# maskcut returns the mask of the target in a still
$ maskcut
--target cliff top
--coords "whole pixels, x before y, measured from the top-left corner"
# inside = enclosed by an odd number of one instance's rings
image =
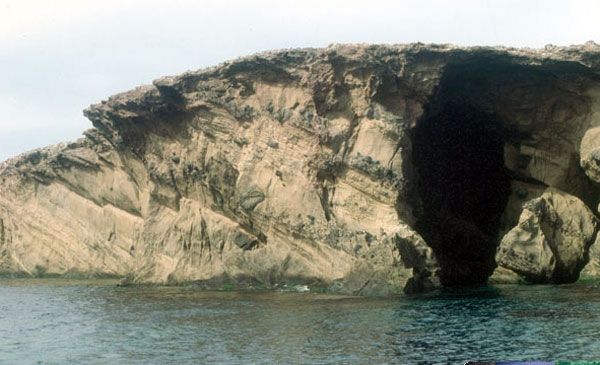
[[[96,128],[102,129],[102,117],[117,110],[128,110],[135,106],[146,105],[156,102],[170,92],[177,94],[195,87],[199,81],[215,78],[226,78],[246,71],[267,70],[280,70],[286,67],[302,66],[308,68],[320,61],[333,62],[337,59],[364,65],[383,65],[389,63],[403,63],[412,58],[428,55],[432,57],[440,56],[451,61],[459,61],[474,57],[491,57],[522,65],[543,65],[561,62],[573,62],[583,66],[593,73],[600,73],[600,45],[591,40],[581,45],[561,46],[547,45],[543,48],[520,48],[500,46],[472,46],[466,47],[449,44],[425,44],[421,43],[401,44],[332,44],[325,48],[297,48],[265,51],[224,62],[218,65],[193,71],[189,71],[173,76],[164,76],[154,80],[152,84],[143,85],[131,90],[116,94],[98,103],[91,105],[82,112],[91,120]],[[68,142],[28,151],[0,163],[0,171],[17,164],[31,154],[54,155],[68,146]]]

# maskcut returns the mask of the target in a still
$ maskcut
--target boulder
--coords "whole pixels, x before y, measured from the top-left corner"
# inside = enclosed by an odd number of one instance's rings
[[[507,268],[521,275],[528,281],[534,283],[563,283],[576,281],[579,276],[580,271],[586,263],[589,248],[595,238],[598,228],[598,222],[592,211],[579,199],[554,188],[548,188],[540,197],[527,201],[524,205],[518,224],[502,238],[496,257],[497,264],[502,267]]]
[[[580,274],[580,279],[587,280],[600,281],[600,235],[598,235],[594,244],[590,247],[589,252],[589,260],[583,269]]]

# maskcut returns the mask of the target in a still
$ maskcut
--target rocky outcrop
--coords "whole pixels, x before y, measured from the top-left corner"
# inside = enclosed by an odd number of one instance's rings
[[[571,282],[578,279],[579,273],[588,260],[587,253],[597,233],[597,223],[593,213],[585,204],[578,199],[562,192],[549,188],[541,197],[525,202],[518,224],[507,233],[502,239],[496,258],[498,264],[524,276],[528,281],[536,283],[563,282]]]
[[[84,111],[95,127],[78,141],[26,153],[0,164],[0,272],[11,275],[118,276],[136,283],[199,282],[213,287],[225,283],[272,286],[293,282],[334,291],[359,294],[392,294],[403,290],[414,291],[445,285],[484,283],[494,270],[497,245],[502,240],[501,252],[539,254],[527,270],[501,259],[502,270],[513,269],[526,278],[543,263],[547,281],[574,280],[587,260],[589,244],[596,234],[595,219],[582,205],[596,209],[598,199],[595,128],[600,124],[600,47],[592,43],[581,46],[538,50],[424,45],[376,46],[332,46],[325,49],[302,49],[258,54],[212,68],[159,79],[152,84],[112,97]],[[519,249],[532,243],[522,237],[533,232],[536,223],[555,261],[551,270],[542,251]],[[538,203],[557,211],[557,220],[551,220],[534,207]],[[574,208],[583,215],[569,221],[566,209]],[[533,223],[526,233],[515,232],[527,221]]]
[[[582,279],[587,280],[598,281],[600,278],[600,235],[598,235],[594,244],[590,247],[589,252],[589,257],[588,262],[583,269],[580,275]]]

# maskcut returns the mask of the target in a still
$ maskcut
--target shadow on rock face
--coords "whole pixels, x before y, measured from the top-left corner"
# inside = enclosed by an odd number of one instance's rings
[[[416,228],[435,251],[441,266],[441,280],[444,285],[472,285],[485,283],[495,266],[496,236],[500,227],[500,218],[506,205],[510,191],[510,183],[503,159],[503,138],[499,131],[486,115],[470,107],[455,104],[447,106],[424,121],[415,131],[415,163],[421,179],[419,189],[423,211]]]
[[[490,58],[480,57],[448,65],[423,115],[412,130],[413,162],[418,174],[417,189],[420,200],[415,227],[434,251],[441,267],[440,280],[445,287],[484,284],[496,266],[495,253],[501,239],[503,243],[499,263],[533,282],[571,282],[577,279],[594,232],[592,222],[574,229],[581,238],[565,238],[566,245],[554,244],[556,235],[538,234],[544,247],[554,250],[552,255],[548,254],[545,261],[537,255],[535,260],[548,263],[531,271],[531,250],[516,250],[524,239],[538,231],[524,230],[528,234],[519,236],[519,231],[514,229],[518,221],[528,221],[516,213],[526,207],[511,205],[512,210],[507,212],[512,185],[516,182],[514,192],[521,203],[534,199],[523,186],[532,186],[540,192],[558,189],[582,199],[581,206],[597,204],[597,189],[590,185],[576,162],[566,156],[579,154],[576,148],[583,135],[575,125],[589,114],[590,107],[585,95],[572,91],[586,88],[593,78],[578,65],[558,62],[541,65],[517,65],[499,57]],[[581,163],[584,168],[594,165],[594,131],[584,144],[587,152]],[[542,224],[545,232],[561,231],[546,224]],[[559,250],[564,245],[578,254],[568,254]],[[521,258],[516,252],[528,252]],[[499,237],[501,231],[510,235]],[[580,213],[584,217],[594,214]]]
[[[477,103],[462,93],[461,79],[451,78],[444,83],[443,79],[438,94],[413,132],[414,163],[419,175],[419,193],[422,206],[416,228],[435,252],[441,267],[440,277],[442,284],[447,286],[484,284],[495,268],[494,258],[501,218],[510,194],[510,177],[504,163],[504,145],[509,134],[494,115],[484,111]]]

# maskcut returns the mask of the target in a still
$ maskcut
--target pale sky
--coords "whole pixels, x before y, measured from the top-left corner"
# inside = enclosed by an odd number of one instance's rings
[[[478,0],[443,0],[395,1],[371,0],[353,1],[217,0],[207,1],[171,0],[0,0],[0,160],[31,149],[78,138],[92,124],[81,115],[83,109],[112,95],[151,82],[158,77],[211,66],[238,57],[266,50],[301,47],[324,47],[332,43],[451,43],[459,45],[499,45],[540,48],[549,43],[559,45],[582,44],[591,39],[600,44],[600,1],[510,0],[506,1]]]

